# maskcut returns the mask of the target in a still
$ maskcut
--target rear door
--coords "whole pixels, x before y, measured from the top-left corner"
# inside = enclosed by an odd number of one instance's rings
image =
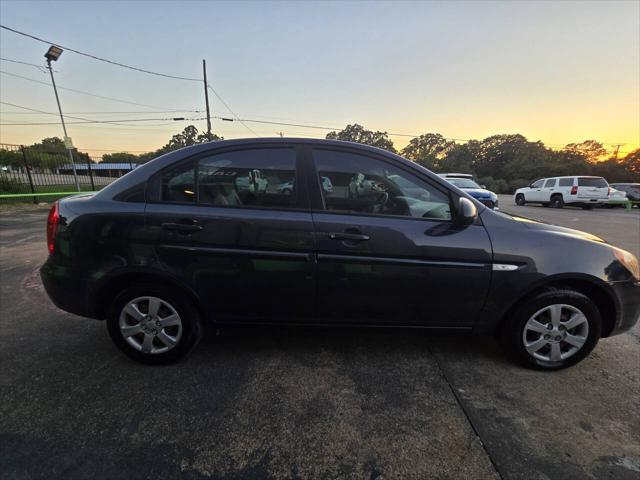
[[[577,196],[579,200],[586,200],[590,201],[605,200],[608,198],[609,185],[605,179],[601,177],[578,177],[578,183]]]
[[[546,180],[543,185],[540,192],[540,201],[545,202],[545,203],[550,201],[550,198],[553,193],[557,192],[557,179],[552,178]]]
[[[471,326],[485,299],[491,276],[491,247],[487,233],[480,222],[463,228],[453,221],[451,193],[447,188],[390,159],[348,150],[316,148],[312,152],[314,169],[310,184],[315,191],[312,200],[317,249],[318,317],[324,322],[461,327]],[[330,191],[324,187],[321,178],[329,178],[332,186]]]
[[[152,179],[146,212],[147,231],[151,233],[150,243],[156,251],[157,266],[193,287],[212,319],[223,321],[255,321],[302,322],[312,317],[315,300],[313,249],[313,227],[306,192],[298,188],[297,149],[279,146],[273,147],[247,148],[213,152],[168,168]]]

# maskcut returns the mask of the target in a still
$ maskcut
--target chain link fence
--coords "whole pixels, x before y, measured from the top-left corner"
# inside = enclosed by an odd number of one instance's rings
[[[62,196],[77,192],[72,168],[75,166],[80,191],[96,191],[132,170],[138,165],[134,163],[101,163],[101,157],[94,157],[72,150],[74,162],[71,162],[67,151],[49,151],[18,145],[0,143],[0,202],[16,202],[33,201],[34,203],[51,201]]]

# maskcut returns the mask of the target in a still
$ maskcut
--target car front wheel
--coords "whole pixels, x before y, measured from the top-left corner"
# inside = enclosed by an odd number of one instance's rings
[[[594,349],[601,335],[601,318],[598,308],[588,297],[577,291],[553,288],[538,294],[525,301],[516,309],[503,330],[502,340],[506,347],[519,362],[528,367],[549,370],[556,370],[571,366],[581,361]]]
[[[167,364],[175,362],[187,354],[197,343],[201,335],[200,320],[197,310],[191,300],[177,291],[154,285],[142,285],[126,289],[116,296],[110,307],[107,318],[107,325],[110,336],[118,348],[131,358],[140,362],[150,364]]]

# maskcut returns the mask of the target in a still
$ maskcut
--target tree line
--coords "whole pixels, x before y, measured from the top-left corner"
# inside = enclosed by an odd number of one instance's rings
[[[609,155],[602,143],[594,140],[568,144],[563,149],[550,149],[540,141],[530,141],[521,134],[498,134],[483,139],[457,143],[437,133],[426,133],[410,140],[406,146],[398,151],[386,132],[369,130],[358,124],[352,124],[339,131],[327,133],[326,138],[360,143],[375,146],[401,155],[437,173],[450,172],[475,174],[478,181],[497,193],[509,193],[542,177],[570,175],[592,175],[601,176],[612,182],[640,182],[640,147],[621,158]],[[210,141],[208,136],[190,124],[181,132],[176,134],[160,149],[139,155],[125,152],[103,154],[100,161],[110,163],[144,163],[158,156],[180,148]],[[55,160],[57,164],[68,162],[67,153],[61,139],[52,137],[25,148],[30,164],[34,166],[46,166]],[[19,168],[25,164],[21,152],[13,152],[0,149],[0,165],[9,165]],[[73,153],[76,162],[94,162],[88,154],[75,149]],[[218,141],[224,138],[214,135],[211,141]]]
[[[480,183],[496,193],[509,193],[542,177],[573,175],[588,175],[601,176],[611,182],[640,182],[640,147],[621,158],[608,155],[602,143],[592,140],[569,144],[558,150],[547,148],[542,141],[530,141],[521,134],[498,134],[483,139],[457,143],[437,133],[427,133],[414,138],[401,150],[397,151],[387,133],[368,130],[355,123],[340,131],[330,132],[325,138],[362,143],[382,148],[401,155],[437,173],[453,172],[474,174]]]

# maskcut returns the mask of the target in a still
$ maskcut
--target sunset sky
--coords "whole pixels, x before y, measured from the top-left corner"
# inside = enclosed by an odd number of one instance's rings
[[[240,118],[302,123],[341,128],[354,121],[372,129],[407,134],[437,132],[454,139],[483,138],[496,133],[521,133],[531,140],[541,140],[553,148],[588,139],[603,141],[610,150],[619,143],[624,154],[640,145],[640,1],[606,2],[362,2],[290,3],[248,2],[226,3],[202,2],[16,2],[1,0],[0,24],[71,48],[141,68],[179,76],[201,78],[203,58],[207,60],[210,83]],[[190,122],[204,131],[206,121],[176,122],[164,119],[175,116],[202,118],[204,109],[203,83],[156,77],[111,65],[65,51],[54,67],[57,85],[158,108],[143,107],[60,90],[64,114],[92,119],[159,119],[119,125],[67,125],[76,146],[97,156],[110,150],[137,152],[155,150]],[[58,111],[48,75],[34,66],[4,61],[0,62],[0,101],[48,112]],[[0,31],[1,58],[43,65],[47,45],[5,30]],[[62,136],[61,125],[0,126],[0,143],[29,144],[49,136]],[[0,123],[57,122],[57,117],[0,104]],[[327,131],[247,122],[259,136],[324,136]],[[213,120],[214,133],[230,138],[255,136],[241,124]],[[232,116],[221,102],[211,95],[213,115]],[[391,136],[397,148],[403,146],[411,137]],[[20,75],[46,84],[41,84],[7,74]]]

